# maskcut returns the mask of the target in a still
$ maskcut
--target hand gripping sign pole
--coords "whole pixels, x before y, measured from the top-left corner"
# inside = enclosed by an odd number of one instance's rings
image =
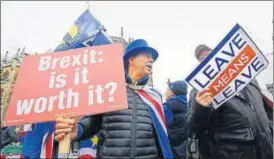
[[[58,157],[59,158],[69,158],[70,148],[71,141],[70,138],[71,134],[69,133],[67,133],[64,138],[65,139],[60,140],[59,142]],[[71,119],[75,119],[76,124],[80,119],[80,117],[75,117]],[[69,117],[65,118],[65,119],[67,122],[68,123],[71,118],[67,118]]]

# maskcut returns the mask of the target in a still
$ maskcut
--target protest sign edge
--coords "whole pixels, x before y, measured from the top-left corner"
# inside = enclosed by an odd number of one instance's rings
[[[265,59],[268,64],[269,64],[269,62],[263,53],[256,44],[253,40],[247,33],[244,29],[244,27],[243,29],[240,25],[240,29],[244,30],[243,31],[253,44],[256,48],[261,54],[264,59]],[[260,73],[260,72],[259,71],[259,73]]]
[[[17,126],[27,124],[43,123],[48,122],[53,122],[56,120],[46,120],[34,122],[30,122],[22,119],[22,121],[20,118],[20,122],[25,122],[23,123],[18,123],[18,121],[12,120],[8,120],[7,122],[6,118],[8,113],[8,108],[10,107],[11,103],[9,103],[4,119],[4,124],[0,126],[2,127],[11,126]],[[110,44],[94,46],[89,46],[80,48],[76,48],[67,50],[64,50],[57,53],[65,53],[69,51],[74,51],[80,49],[92,49],[97,48],[99,51],[101,48],[108,47],[118,47],[122,49],[122,44],[116,43],[112,43]],[[19,78],[22,73],[21,69],[23,64],[24,59],[33,57],[34,56],[50,56],[55,55],[57,54],[52,54],[56,52],[46,52],[48,53],[33,55],[29,56],[25,56],[23,57],[22,64],[18,71],[17,79]],[[49,114],[55,117],[52,118],[56,119],[57,116],[61,116],[61,114],[59,114],[56,116],[57,115],[53,113]],[[115,111],[116,110],[110,110],[103,113],[99,113],[97,114],[102,114]],[[72,117],[83,116],[82,114],[78,114],[78,115],[69,116],[67,117]],[[10,99],[11,100],[15,97],[12,97],[16,94],[12,93]],[[18,83],[15,83],[13,90],[14,89],[16,88]],[[127,105],[127,100],[124,100],[125,105]],[[98,115],[96,114],[86,114],[89,115]],[[124,67],[121,67],[124,73]],[[125,79],[123,78],[124,83],[126,83]],[[123,64],[120,65],[123,66]],[[126,89],[125,92],[126,94]],[[121,110],[123,109],[118,109]],[[75,114],[74,112],[73,114]],[[121,54],[122,56],[122,53]]]
[[[193,87],[190,83],[190,81],[202,68],[217,52],[218,54],[218,52],[225,44],[235,33],[236,32],[241,28],[239,24],[237,23],[231,30],[223,39],[211,52],[191,73],[185,80]]]

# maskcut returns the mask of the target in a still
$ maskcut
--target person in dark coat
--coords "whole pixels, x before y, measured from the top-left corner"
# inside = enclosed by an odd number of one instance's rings
[[[186,157],[186,144],[187,140],[186,127],[186,123],[188,112],[188,103],[187,99],[188,87],[186,82],[184,81],[176,81],[174,82],[168,82],[168,88],[165,94],[166,96],[166,101],[163,106],[166,119],[168,133],[172,151],[174,159],[185,159]]]
[[[1,149],[10,144],[13,142],[15,143],[20,142],[21,136],[19,133],[15,132],[15,127],[2,127],[1,130],[1,144],[0,149]]]
[[[163,143],[165,141],[160,141],[155,127],[149,110],[147,106],[140,96],[136,93],[135,89],[137,88],[141,89],[145,86],[151,73],[153,64],[159,56],[156,50],[148,46],[147,42],[142,39],[137,39],[130,43],[127,47],[123,56],[127,86],[126,84],[127,94],[128,108],[124,110],[86,117],[85,119],[81,120],[77,124],[75,120],[70,119],[69,123],[64,118],[58,118],[56,121],[56,126],[55,139],[59,141],[64,138],[66,133],[70,133],[71,140],[84,140],[90,138],[95,135],[100,131],[100,136],[98,141],[96,158],[99,159],[103,158],[108,159],[142,158],[147,159],[172,158],[172,154],[169,143]],[[168,142],[168,138],[166,134],[166,141]],[[166,150],[162,147],[168,148]]]
[[[268,119],[260,89],[256,80],[255,79],[236,95],[223,104],[217,109],[213,109],[212,104],[213,99],[211,94],[206,90],[198,92],[194,88],[190,96],[190,108],[191,106],[190,114],[188,118],[188,124],[189,132],[198,136],[206,131],[208,132],[208,148],[212,159],[273,159],[273,141],[271,129],[269,124],[270,120]],[[201,45],[196,48],[195,55],[200,62],[209,54],[212,49],[205,45]]]
[[[4,147],[10,144],[11,143],[11,139],[9,137],[8,127],[2,127],[1,130],[1,143],[0,150]]]

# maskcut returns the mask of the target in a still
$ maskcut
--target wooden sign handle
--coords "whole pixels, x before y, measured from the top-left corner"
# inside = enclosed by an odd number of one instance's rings
[[[70,137],[70,133],[69,133],[65,135],[64,139],[60,140],[59,143],[58,158],[69,158],[70,148],[70,141],[71,143]]]

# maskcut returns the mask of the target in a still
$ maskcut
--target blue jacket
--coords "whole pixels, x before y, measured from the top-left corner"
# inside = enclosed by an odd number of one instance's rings
[[[36,123],[32,125],[32,131],[28,131],[23,142],[23,146],[22,153],[23,158],[40,158],[41,151],[41,147],[43,142],[43,138],[46,133],[50,131],[54,132],[53,131],[54,128],[55,130],[55,122],[45,122],[43,123]]]
[[[172,152],[173,150],[173,155],[175,159],[179,158],[180,159],[185,159],[186,157],[186,144],[187,140],[186,123],[189,107],[188,109],[188,104],[186,96],[180,95],[182,96],[176,96],[168,100],[163,106],[167,125],[167,129],[171,146]]]

